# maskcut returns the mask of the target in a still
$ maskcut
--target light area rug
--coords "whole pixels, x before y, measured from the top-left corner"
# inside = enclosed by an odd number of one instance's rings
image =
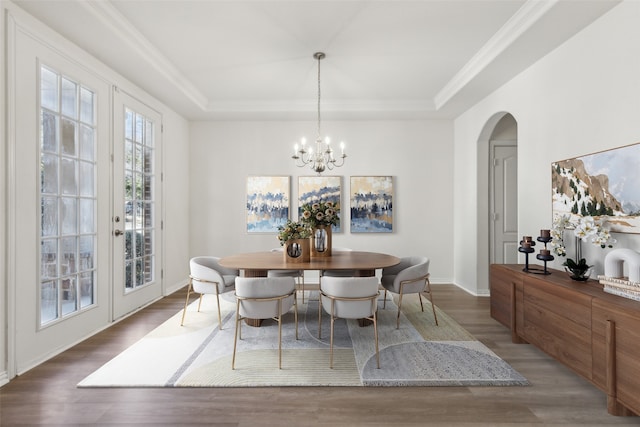
[[[329,368],[329,346],[330,324],[328,315],[323,312],[322,339],[318,338],[318,291],[308,291],[304,303],[298,296],[299,340],[295,339],[293,310],[283,317],[282,356],[282,370],[278,369],[278,326],[274,320],[265,320],[260,328],[242,325],[242,338],[238,343],[235,370],[231,369],[235,324],[235,300],[232,293],[223,294],[221,301],[223,330],[218,329],[215,295],[205,295],[199,313],[196,300],[188,306],[184,326],[180,326],[181,311],[80,382],[77,387],[239,387],[284,386],[504,386],[527,385],[526,379],[437,307],[439,326],[435,325],[430,304],[423,298],[426,309],[422,312],[416,295],[404,296],[400,327],[396,329],[397,306],[389,294],[385,309],[381,297],[378,303],[378,324],[380,355],[380,370],[376,366],[373,326],[361,327],[356,320],[336,319],[334,338],[334,368]]]

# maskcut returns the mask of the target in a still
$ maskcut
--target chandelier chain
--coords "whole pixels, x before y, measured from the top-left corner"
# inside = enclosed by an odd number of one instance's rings
[[[320,72],[321,60],[323,56],[318,56],[318,75],[317,79],[318,85],[318,92],[317,113],[317,117],[318,129],[317,127],[318,139],[322,138],[321,137],[321,80],[320,76],[321,76]]]

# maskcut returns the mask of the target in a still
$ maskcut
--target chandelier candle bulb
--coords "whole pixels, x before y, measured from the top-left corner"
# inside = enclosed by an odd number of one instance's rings
[[[540,231],[540,236],[544,238],[550,238],[550,230],[548,229],[544,229]]]

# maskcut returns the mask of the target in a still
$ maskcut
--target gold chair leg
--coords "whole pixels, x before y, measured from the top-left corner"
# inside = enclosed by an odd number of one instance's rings
[[[282,369],[282,344],[281,346],[282,338],[282,305],[282,299],[278,299],[278,313],[279,315],[277,319],[278,323],[279,333],[279,346],[278,350],[279,362],[279,369]]]
[[[200,294],[200,295],[197,311],[200,312],[201,306],[201,304],[203,297],[204,294]]]
[[[235,368],[235,362],[237,343],[240,324],[240,320],[239,309],[240,302],[238,299],[237,303],[236,314],[235,326],[234,345],[232,360],[232,370],[236,369]]]
[[[183,326],[184,321],[186,314],[190,294],[192,285],[190,280],[188,287],[187,296],[186,295],[185,305],[181,321],[180,326]]]
[[[298,319],[297,300],[297,296],[294,292],[294,310],[295,326],[296,340],[298,340],[299,339],[298,334]]]
[[[420,303],[421,307],[421,311],[424,312],[423,302],[422,300],[421,293],[418,293]]]
[[[330,369],[333,369],[333,351],[334,331],[334,319],[335,321],[333,314],[331,316],[331,325],[330,344]]]
[[[321,339],[321,329],[322,309],[322,298],[321,289],[319,294],[318,313],[318,338]]]
[[[217,302],[218,316],[219,326],[219,330],[222,330],[221,314],[219,296],[219,292],[217,288],[217,283],[216,285],[216,296]]]
[[[427,285],[429,292],[429,297],[431,304],[435,322],[437,327],[439,325],[436,313],[435,306],[433,302],[432,290],[431,289],[429,280],[427,278]]]
[[[305,287],[304,274],[304,270],[303,273],[300,277],[300,280],[302,288],[302,304],[306,303],[305,302]]]
[[[375,344],[376,352],[377,364],[377,368],[380,369],[380,361],[379,352],[378,339],[377,320],[377,316],[376,312],[374,312],[373,319],[374,328]]]

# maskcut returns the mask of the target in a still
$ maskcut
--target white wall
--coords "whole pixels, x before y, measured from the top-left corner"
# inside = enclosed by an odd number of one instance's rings
[[[6,147],[7,147],[6,140],[6,94],[5,81],[6,77],[5,68],[6,59],[4,54],[0,54],[0,101],[0,142],[0,165],[4,165],[0,174],[0,242],[6,242],[7,238],[5,227],[7,222],[6,207]],[[7,344],[8,340],[7,331],[8,312],[7,307],[6,266],[6,244],[0,243],[0,386],[8,381],[7,366],[8,359]],[[0,49],[5,50],[5,25],[3,1],[0,0],[0,41]]]
[[[342,177],[343,232],[333,235],[334,245],[359,250],[384,252],[399,256],[424,255],[431,259],[431,272],[433,283],[444,282],[451,283],[453,276],[452,216],[453,146],[452,121],[346,121],[324,122],[323,127],[334,140],[345,139],[347,156],[345,166],[323,174]],[[314,140],[315,122],[283,121],[264,122],[192,122],[190,129],[191,150],[190,165],[191,210],[190,215],[190,255],[211,255],[222,256],[240,252],[267,250],[279,245],[275,234],[247,234],[245,221],[246,179],[248,175],[291,175],[291,210],[293,218],[297,218],[297,177],[314,175],[310,169],[295,167],[292,159],[293,145],[302,135]],[[350,175],[391,175],[394,179],[394,232],[389,234],[350,234],[348,215]]]
[[[165,294],[171,293],[186,283],[189,272],[189,190],[189,172],[189,125],[187,121],[170,110],[165,110],[163,114],[163,162],[164,168],[163,187],[164,219],[163,248],[164,252],[163,267]]]
[[[485,224],[475,221],[468,221],[467,213],[485,209],[486,202],[477,198],[473,183],[477,176],[478,143],[486,123],[502,112],[510,112],[518,123],[518,181],[519,203],[518,222],[521,235],[537,235],[540,229],[550,228],[552,220],[551,201],[551,162],[640,142],[640,79],[640,56],[633,53],[640,51],[640,1],[626,1],[613,9],[600,19],[482,101],[455,120],[455,198],[454,203],[455,221],[454,266],[456,283],[474,292],[486,292],[488,284],[478,261],[484,243],[480,242],[473,249],[465,243],[483,234]],[[601,274],[605,250],[582,246],[587,261],[596,265],[596,273]],[[640,250],[640,235],[616,234],[617,246]],[[561,261],[554,261],[552,267],[561,268]]]

